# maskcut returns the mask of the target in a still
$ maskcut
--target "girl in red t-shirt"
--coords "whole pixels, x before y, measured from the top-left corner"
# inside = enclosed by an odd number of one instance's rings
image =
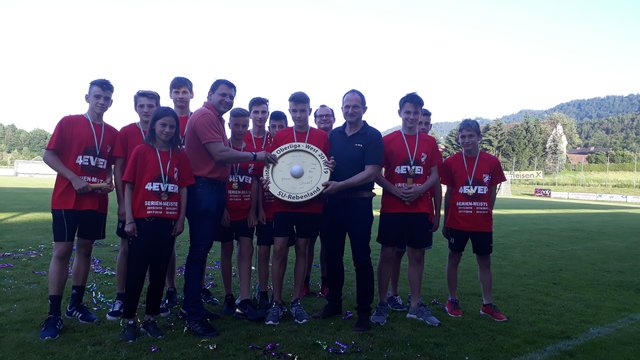
[[[185,188],[195,182],[186,155],[180,148],[179,119],[173,108],[160,107],[153,114],[144,144],[136,147],[128,161],[123,178],[125,185],[125,203],[126,217],[125,230],[130,237],[123,318],[124,322],[120,340],[130,342],[136,340],[138,332],[135,317],[141,292],[148,272],[149,276],[149,284],[147,289],[145,314],[141,327],[142,331],[155,338],[160,338],[165,335],[158,327],[153,317],[159,314],[169,260],[173,250],[176,236],[182,233],[184,226],[187,192]]]

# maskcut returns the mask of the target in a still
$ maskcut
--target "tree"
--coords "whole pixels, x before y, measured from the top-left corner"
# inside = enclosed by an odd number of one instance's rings
[[[507,132],[504,150],[504,159],[511,164],[515,164],[515,170],[527,170],[531,154],[530,149],[526,139],[526,135],[522,124],[514,124]]]
[[[501,120],[498,119],[493,122],[485,126],[483,130],[483,138],[481,146],[486,151],[492,154],[502,160],[502,154],[505,148],[506,142],[506,132],[504,124]]]
[[[443,158],[446,158],[456,153],[460,148],[457,140],[458,130],[459,129],[455,128],[450,130],[445,139],[444,143]]]
[[[527,163],[526,168],[533,168],[537,167],[538,159],[543,159],[546,143],[545,131],[539,119],[535,119],[528,116],[525,116],[524,122],[522,124],[523,130],[525,134],[525,141],[529,149],[529,157],[526,161]]]

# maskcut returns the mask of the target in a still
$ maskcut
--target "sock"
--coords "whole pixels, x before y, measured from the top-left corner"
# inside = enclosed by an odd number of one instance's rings
[[[86,286],[72,286],[72,290],[70,300],[70,306],[77,306],[81,304],[82,302]]]
[[[114,300],[124,301],[125,297],[125,293],[117,293],[116,295],[116,299]]]
[[[61,307],[62,295],[49,295],[49,315],[60,316],[61,316]]]

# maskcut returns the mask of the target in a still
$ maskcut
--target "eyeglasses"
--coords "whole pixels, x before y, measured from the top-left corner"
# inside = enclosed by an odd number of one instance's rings
[[[329,114],[321,114],[317,115],[317,118],[333,118],[333,115]]]

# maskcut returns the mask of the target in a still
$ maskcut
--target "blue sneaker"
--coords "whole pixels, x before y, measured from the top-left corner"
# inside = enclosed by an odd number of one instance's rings
[[[283,305],[274,302],[270,309],[268,311],[266,315],[265,324],[268,325],[278,325],[280,322],[283,316],[284,311],[283,309]]]
[[[46,340],[47,339],[54,339],[58,338],[61,331],[63,327],[63,322],[60,316],[49,315],[42,324],[40,335],[40,339]]]
[[[294,318],[294,321],[298,324],[303,324],[309,321],[310,319],[309,315],[308,314],[304,309],[299,299],[295,299],[291,304],[291,312]]]
[[[379,302],[373,315],[371,315],[370,320],[373,323],[380,325],[384,325],[387,321],[388,316],[389,308],[388,304],[386,303]]]
[[[407,309],[406,305],[404,305],[403,301],[399,295],[391,295],[387,297],[387,302],[389,309],[396,311],[406,311]]]
[[[73,306],[69,305],[66,310],[65,315],[69,318],[76,318],[82,323],[94,323],[99,319],[83,304],[79,304],[81,305]]]
[[[405,317],[419,320],[424,322],[429,325],[434,326],[439,326],[440,322],[432,313],[430,309],[427,306],[423,305],[414,309],[410,309]]]

